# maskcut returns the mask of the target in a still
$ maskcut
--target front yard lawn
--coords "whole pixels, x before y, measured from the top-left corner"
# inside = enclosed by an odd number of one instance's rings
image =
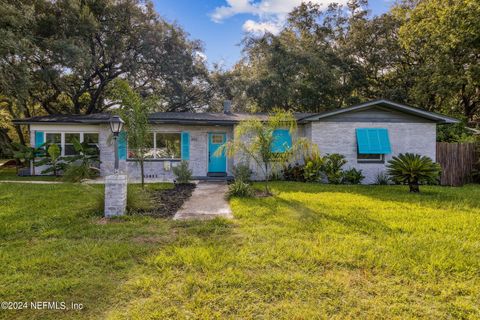
[[[19,176],[18,177],[16,168],[8,167],[4,168],[0,167],[0,181],[3,180],[27,181],[54,181],[59,180],[60,182],[60,178],[53,176],[44,175],[30,176]]]
[[[209,318],[281,318],[285,319],[340,318],[480,318],[480,187],[472,185],[461,188],[423,187],[421,194],[409,194],[404,186],[337,186],[279,182],[271,184],[276,196],[262,199],[233,199],[231,203],[235,219],[231,221],[183,222],[139,216],[131,216],[105,223],[101,216],[101,195],[104,187],[72,184],[48,185],[0,184],[0,301],[61,301],[81,303],[85,306],[81,311],[24,310],[20,311],[0,311],[0,317],[7,319],[110,318],[118,319]]]

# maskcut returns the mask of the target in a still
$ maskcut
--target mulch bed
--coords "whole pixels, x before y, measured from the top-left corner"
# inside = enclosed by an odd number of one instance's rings
[[[150,191],[153,199],[156,204],[156,208],[151,211],[142,214],[157,217],[172,217],[181,207],[186,200],[191,196],[193,191],[195,188],[195,184],[175,184],[173,189],[160,190],[156,190]]]
[[[7,167],[12,168],[17,167],[18,164],[17,161],[13,160],[7,160],[9,161],[4,162],[6,163],[0,164],[0,168],[5,168]]]

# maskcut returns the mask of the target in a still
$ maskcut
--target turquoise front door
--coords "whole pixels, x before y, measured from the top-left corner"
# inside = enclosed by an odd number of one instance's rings
[[[221,156],[216,156],[215,153],[220,146],[226,142],[226,133],[208,133],[208,173],[226,173],[226,165],[227,161],[226,156],[224,151]]]

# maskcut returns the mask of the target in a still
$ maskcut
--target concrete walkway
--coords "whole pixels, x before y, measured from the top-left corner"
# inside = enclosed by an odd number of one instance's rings
[[[225,198],[228,187],[226,182],[212,182],[214,181],[206,182],[203,181],[198,183],[192,195],[183,205],[175,215],[173,220],[200,219],[198,220],[212,219],[218,217],[233,218],[231,210],[227,200]]]

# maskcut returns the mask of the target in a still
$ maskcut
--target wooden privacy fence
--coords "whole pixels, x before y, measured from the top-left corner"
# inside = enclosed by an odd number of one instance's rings
[[[442,166],[441,185],[460,186],[471,181],[471,175],[476,163],[479,159],[478,148],[479,146],[474,143],[456,143],[438,142],[436,148],[436,161]]]

